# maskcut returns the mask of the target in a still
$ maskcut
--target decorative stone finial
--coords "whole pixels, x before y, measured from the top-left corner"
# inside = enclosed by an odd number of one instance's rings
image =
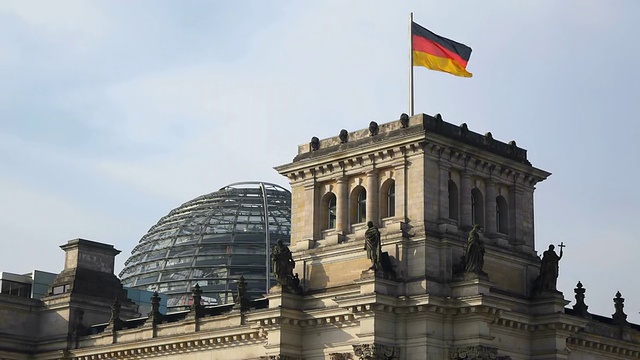
[[[237,294],[234,300],[235,303],[234,308],[239,308],[243,312],[250,309],[250,301],[249,297],[247,293],[247,287],[248,283],[244,280],[246,279],[242,275],[236,283],[237,287]]]
[[[198,283],[196,283],[196,284],[192,290],[192,296],[193,302],[190,310],[191,314],[198,318],[202,317],[203,315],[204,306],[202,304],[201,300],[201,296],[202,292]]]
[[[107,326],[107,330],[108,329],[112,331],[117,331],[121,329],[122,327],[122,321],[120,318],[121,305],[119,301],[118,297],[115,297],[114,301],[111,306],[111,317]]]
[[[580,281],[579,281],[576,286],[574,290],[575,294],[576,303],[573,307],[574,310],[578,315],[586,317],[589,315],[587,311],[588,307],[584,302],[586,289],[585,289]]]
[[[378,135],[379,131],[379,126],[376,121],[371,121],[369,125],[369,130],[370,136],[374,136]]]
[[[314,136],[314,137],[311,138],[310,145],[311,151],[315,151],[319,149],[320,147],[320,142],[318,138]]]
[[[492,146],[493,142],[493,137],[491,132],[486,132],[488,133],[485,133],[483,140],[484,145],[490,147]]]
[[[342,129],[339,134],[339,138],[342,144],[343,143],[347,143],[348,141],[348,137],[349,135],[347,130],[346,129]]]
[[[150,299],[152,307],[150,312],[148,313],[148,317],[145,323],[154,326],[162,323],[163,319],[163,314],[160,313],[160,305],[161,299],[157,291],[155,291]]]
[[[618,291],[615,296],[616,297],[612,300],[614,301],[615,312],[612,316],[613,319],[615,324],[620,325],[624,325],[628,322],[626,321],[627,315],[623,312],[624,306],[624,299],[619,291]]]
[[[468,125],[466,123],[462,123],[460,126],[460,134],[463,139],[466,139],[469,133]]]
[[[409,117],[406,113],[402,113],[400,117],[400,121],[402,129],[403,128],[407,128],[409,124]]]

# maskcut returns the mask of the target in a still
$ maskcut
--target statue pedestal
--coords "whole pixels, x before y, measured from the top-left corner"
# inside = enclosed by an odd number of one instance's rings
[[[354,280],[356,284],[360,285],[360,295],[374,293],[378,294],[395,296],[397,293],[398,283],[394,281],[378,276],[376,276],[376,272],[372,270],[366,270],[361,273],[360,279]]]
[[[534,295],[531,301],[531,313],[535,315],[547,314],[560,313],[564,313],[564,309],[566,305],[570,303],[570,301],[564,299],[564,297],[562,293],[558,291],[553,292],[545,292],[538,294]]]
[[[480,294],[489,294],[492,283],[489,280],[488,276],[484,275],[469,273],[454,276],[451,286],[453,297],[463,297],[472,296]]]
[[[269,304],[269,308],[276,308],[280,307],[285,308],[298,308],[300,303],[302,299],[302,296],[298,294],[292,293],[283,288],[282,285],[276,285],[271,287],[268,294],[264,297],[268,299]]]

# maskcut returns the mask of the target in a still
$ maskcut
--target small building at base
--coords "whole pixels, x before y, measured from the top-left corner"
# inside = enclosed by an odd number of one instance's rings
[[[335,359],[640,359],[640,326],[626,322],[623,295],[615,294],[613,317],[589,314],[583,284],[576,285],[574,306],[555,287],[558,265],[556,250],[546,250],[542,267],[534,236],[534,189],[551,174],[531,165],[524,150],[513,142],[505,143],[469,130],[466,124],[455,126],[434,115],[403,116],[386,124],[370,123],[368,128],[325,139],[314,138],[299,147],[293,162],[275,168],[290,181],[292,190],[291,249],[301,293],[276,284],[262,299],[248,301],[240,286],[233,305],[203,306],[199,287],[193,288],[191,309],[166,315],[160,311],[159,296],[152,296],[150,312],[140,315],[113,274],[113,258],[118,252],[112,246],[76,239],[61,247],[66,251],[65,270],[55,278],[49,295],[38,300],[0,294],[0,359],[304,359],[308,360]],[[380,266],[366,256],[365,242],[374,240],[367,233],[369,220],[379,231]]]

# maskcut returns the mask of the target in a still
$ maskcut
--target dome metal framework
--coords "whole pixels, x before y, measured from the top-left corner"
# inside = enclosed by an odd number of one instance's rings
[[[277,185],[261,182],[242,182],[226,186],[217,191],[186,202],[161,219],[141,239],[126,262],[120,276],[124,286],[167,294],[167,308],[174,311],[190,306],[192,288],[198,283],[202,291],[202,303],[212,305],[233,302],[233,294],[236,289],[235,281],[242,275],[248,283],[248,294],[253,298],[257,298],[268,292],[269,286],[274,283],[270,270],[269,250],[281,239],[286,244],[290,244],[291,192]]]

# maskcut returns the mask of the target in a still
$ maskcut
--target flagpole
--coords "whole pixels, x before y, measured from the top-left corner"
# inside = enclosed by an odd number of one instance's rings
[[[409,66],[410,70],[409,88],[409,108],[410,116],[414,116],[414,97],[413,74],[413,41],[412,30],[413,18],[413,14],[411,11],[410,16],[409,26],[410,48],[410,62]]]

